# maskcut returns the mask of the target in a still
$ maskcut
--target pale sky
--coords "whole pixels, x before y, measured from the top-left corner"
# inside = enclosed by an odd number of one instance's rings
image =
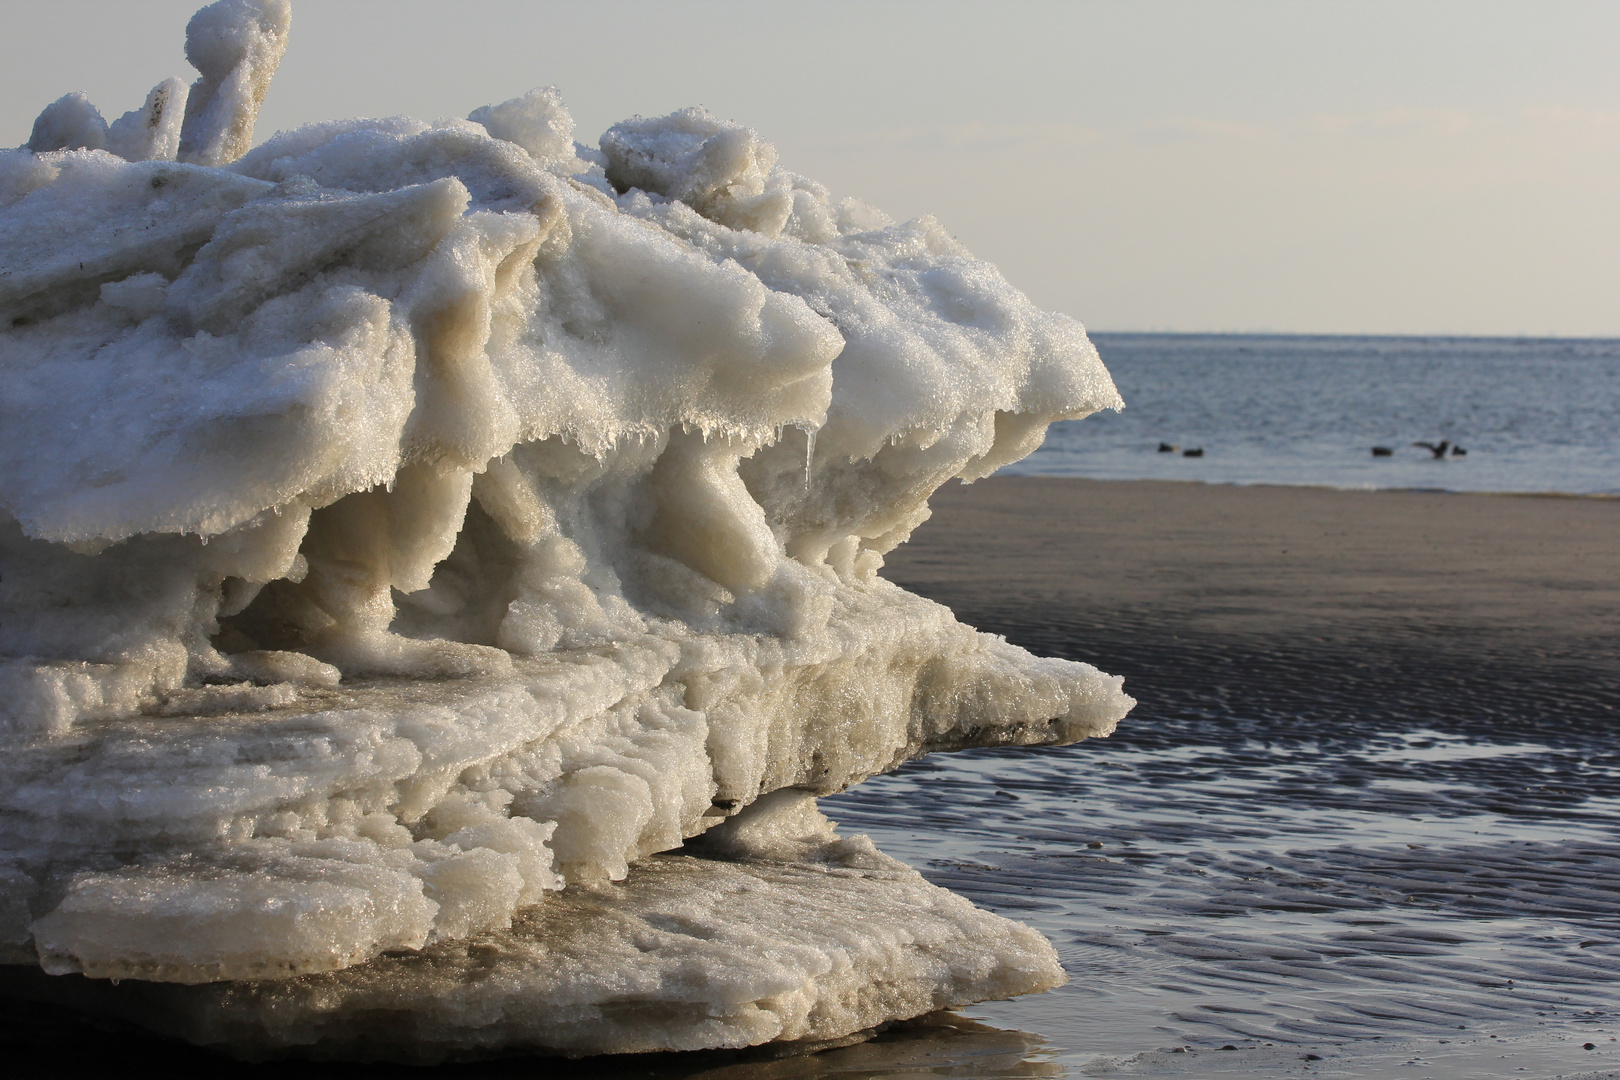
[[[291,44],[260,118],[258,138],[312,121],[357,115],[457,116],[540,85],[558,85],[587,144],[615,120],[698,104],[754,128],[777,145],[783,165],[905,218],[928,212],[1041,304],[1073,314],[1095,330],[1620,335],[1620,3],[1135,0],[1129,3],[786,0],[295,0]],[[164,76],[196,77],[183,58],[184,27],[195,0],[12,0],[0,3],[0,146],[24,142],[38,109],[69,90],[85,91],[109,119],[137,106]]]

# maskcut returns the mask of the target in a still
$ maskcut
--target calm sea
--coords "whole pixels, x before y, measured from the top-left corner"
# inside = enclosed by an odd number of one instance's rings
[[[1127,404],[1124,411],[1054,425],[1040,450],[1007,472],[1115,479],[1184,479],[1216,483],[1310,485],[1350,488],[1435,488],[1458,491],[1620,493],[1620,340],[1214,335],[1098,334],[1092,335]],[[1461,446],[1467,454],[1439,459],[1413,442]],[[1392,450],[1389,457],[1372,456],[1375,445]],[[1202,449],[1202,457],[1183,456],[1186,449]],[[1160,453],[1161,442],[1179,449]]]

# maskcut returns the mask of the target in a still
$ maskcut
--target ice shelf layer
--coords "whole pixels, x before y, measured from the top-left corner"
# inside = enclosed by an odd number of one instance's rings
[[[928,218],[902,223],[785,170],[758,134],[697,109],[616,124],[589,150],[551,88],[435,124],[404,118],[317,123],[252,146],[253,121],[290,32],[281,0],[222,0],[192,19],[186,49],[202,78],[161,82],[142,107],[109,125],[81,94],[49,105],[25,148],[0,152],[0,770],[0,949],[49,973],[223,987],[173,1000],[234,1004],[187,1036],[264,1050],[372,1038],[296,1016],[309,1000],[390,1001],[418,1018],[426,1055],[513,1046],[573,1053],[830,1038],[942,1005],[1042,988],[1062,976],[1026,931],[943,895],[897,867],[831,870],[812,852],[792,872],[669,852],[727,822],[727,836],[931,750],[1070,741],[1108,732],[1131,705],[1117,680],[1081,663],[1036,658],[881,579],[882,556],[927,517],[927,496],[945,481],[978,479],[1035,448],[1049,423],[1120,403],[1079,323],[1038,309]],[[682,892],[715,929],[678,962],[625,947],[652,900]],[[745,957],[776,904],[816,913],[804,956],[766,978]],[[425,987],[467,976],[471,941],[501,953],[480,1013],[452,1016]],[[864,909],[868,938],[843,940],[830,911]],[[566,933],[617,975],[558,960]],[[292,1026],[244,1036],[256,1007]],[[597,1018],[581,1027],[549,1005],[568,1000]]]
[[[312,1050],[319,1055],[423,1063],[526,1051],[567,1055],[742,1047],[776,1041],[814,1049],[891,1021],[975,1001],[1045,990],[1062,980],[1051,946],[1037,933],[977,908],[873,849],[864,837],[839,840],[807,792],[777,792],[708,835],[694,853],[651,856],[620,883],[579,884],[519,913],[509,927],[324,974],[289,979],[192,985],[35,979],[26,988],[33,996],[106,1017],[137,1020],[166,1034],[256,1059]]]

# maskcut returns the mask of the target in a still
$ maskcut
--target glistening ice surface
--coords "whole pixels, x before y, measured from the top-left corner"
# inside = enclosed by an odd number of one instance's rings
[[[812,802],[930,750],[1069,741],[1108,732],[1131,705],[1116,680],[1083,663],[1036,658],[875,576],[948,478],[978,479],[1032,450],[1050,422],[1120,405],[1080,324],[1039,310],[928,218],[902,224],[784,169],[757,133],[695,109],[617,124],[587,149],[553,88],[434,123],[401,117],[320,123],[251,146],[254,120],[291,31],[285,0],[222,0],[191,20],[186,53],[202,78],[160,82],[144,105],[110,124],[79,94],[47,107],[26,147],[0,154],[0,507],[0,930],[9,960],[60,974],[198,987],[111,993],[107,1010],[246,1054],[305,1049],[417,1059],[518,1048],[579,1053],[838,1039],[900,1016],[1051,987],[1063,977],[1047,944],[827,827]],[[784,925],[786,910],[817,913],[806,928]],[[647,861],[708,832],[685,856]]]

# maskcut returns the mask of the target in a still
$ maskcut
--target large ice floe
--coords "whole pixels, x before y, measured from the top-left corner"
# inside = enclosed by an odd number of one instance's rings
[[[237,1053],[438,1059],[478,1053],[593,1053],[836,1041],[900,1017],[1053,987],[1064,978],[1045,939],[935,886],[824,819],[814,800],[933,750],[1071,741],[1108,732],[1129,707],[1118,680],[1083,664],[1035,657],[880,578],[883,556],[923,521],[936,486],[980,478],[1035,448],[1049,422],[1119,405],[1115,390],[1079,323],[1038,309],[928,217],[902,224],[779,167],[771,144],[700,109],[617,124],[587,150],[551,88],[434,124],[401,117],[313,124],[252,146],[255,116],[289,37],[286,0],[222,0],[192,19],[186,51],[202,78],[161,82],[141,107],[108,124],[81,94],[50,104],[25,147],[0,153],[0,933],[5,962],[42,967],[39,992]]]

